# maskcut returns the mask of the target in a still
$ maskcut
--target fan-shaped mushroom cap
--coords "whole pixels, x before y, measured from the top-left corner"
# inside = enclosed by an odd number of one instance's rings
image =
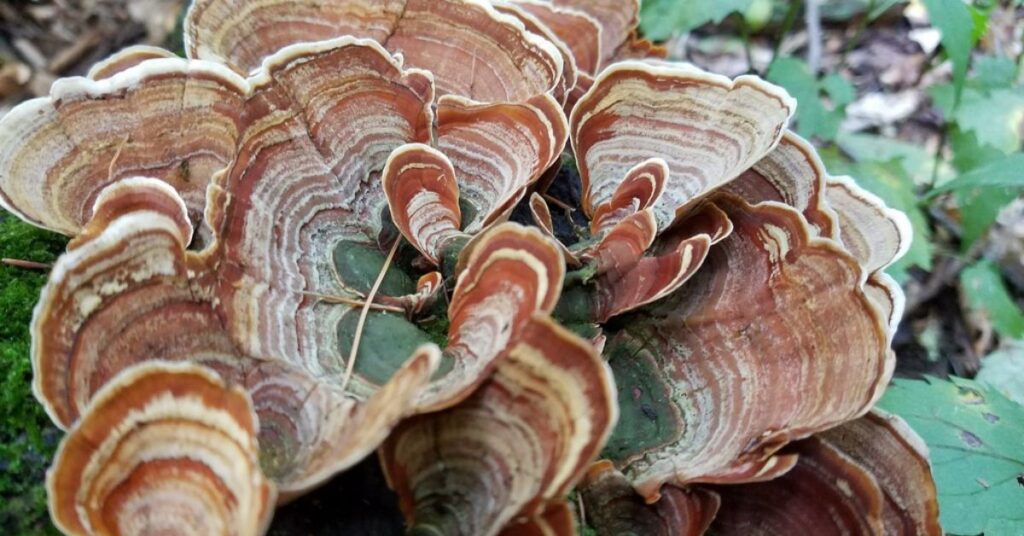
[[[912,228],[906,215],[902,212],[889,208],[881,199],[862,188],[850,177],[829,177],[826,190],[828,202],[838,215],[839,236],[843,244],[862,264],[867,276],[882,270],[903,256],[909,248],[912,238]]]
[[[770,481],[739,486],[723,486],[715,488],[721,498],[721,507],[709,532],[718,535],[751,535],[780,536],[796,534],[812,534],[824,536],[859,534],[885,534],[881,518],[883,497],[881,490],[872,475],[848,456],[818,438],[810,438],[792,446],[788,450],[799,456],[799,462],[786,474]]]
[[[672,486],[663,487],[660,498],[655,504],[647,505],[635,492],[627,479],[606,459],[592,465],[580,487],[589,525],[594,528],[599,536],[617,536],[625,534],[633,534],[647,536],[700,536],[705,533],[718,511],[720,501],[718,495],[708,490],[700,488],[685,490]]]
[[[459,191],[454,169],[449,159],[442,153],[426,145],[418,144],[409,144],[396,149],[389,158],[383,172],[382,179],[383,188],[388,200],[392,219],[404,237],[436,266],[440,264],[441,256],[446,245],[451,240],[464,235],[459,231],[462,218],[459,203]]]
[[[258,424],[247,394],[239,387],[229,387],[209,369],[193,365],[148,363],[122,372],[97,394],[80,421],[68,433],[57,452],[46,481],[54,523],[65,533],[78,535],[107,534],[141,535],[165,533],[203,535],[253,535],[265,532],[273,512],[275,490],[261,473],[257,457]]]
[[[554,5],[564,8],[570,8],[580,11],[589,15],[599,22],[601,33],[601,67],[608,64],[631,39],[639,23],[640,0],[553,0]]]
[[[587,12],[573,8],[556,5],[548,1],[538,0],[514,0],[506,4],[533,17],[551,34],[548,38],[567,47],[570,52],[573,63],[578,70],[591,76],[595,75],[602,65],[604,58],[602,52],[602,26],[600,21]],[[528,23],[527,28],[533,31]]]
[[[735,178],[764,157],[778,142],[795,107],[795,101],[783,90],[756,77],[743,76],[733,80],[705,72],[688,65],[627,61],[614,65],[603,71],[589,91],[577,103],[570,120],[570,135],[583,183],[583,208],[588,216],[594,216],[597,207],[609,201],[632,168],[652,158],[661,158],[667,163],[669,172],[663,194],[654,206],[661,228],[670,224],[682,209]]]
[[[240,117],[247,82],[219,64],[168,58],[146,61],[101,80],[70,78],[57,81],[51,89],[50,95],[22,103],[0,120],[0,205],[28,222],[73,236],[90,217],[90,210],[98,193],[107,185],[124,178],[139,175],[158,177],[180,191],[195,221],[202,213],[209,178],[233,158],[240,125]],[[124,56],[102,69],[110,73],[119,69]]]
[[[564,104],[576,85],[580,74],[572,51],[569,46],[558,37],[540,18],[526,10],[516,3],[509,2],[502,0],[492,0],[491,4],[497,11],[514,17],[523,23],[526,30],[545,39],[557,48],[562,58],[562,72],[558,83],[552,92],[552,96],[560,103]]]
[[[410,142],[431,141],[433,90],[429,73],[405,69],[374,41],[342,38],[332,41],[290,46],[267,60],[262,73],[251,79],[252,93],[246,105],[244,130],[234,164],[214,181],[207,218],[216,234],[222,303],[233,338],[249,355],[274,355],[291,360],[317,376],[342,376],[348,356],[340,349],[338,323],[351,306],[332,302],[323,296],[357,298],[370,289],[356,286],[352,274],[367,263],[356,263],[358,255],[377,253],[386,201],[379,175],[393,149]],[[352,384],[356,392],[368,393],[377,387],[356,377]],[[384,260],[372,267],[371,282]],[[407,293],[415,292],[414,281],[409,281]]]
[[[600,234],[607,231],[625,218],[632,214],[652,207],[660,198],[664,190],[666,181],[669,175],[669,168],[662,158],[653,158],[635,166],[629,170],[608,201],[595,207],[591,223],[591,231],[595,234]]]
[[[148,60],[154,59],[177,58],[173,52],[157,47],[146,45],[135,45],[123,49],[113,54],[107,58],[93,65],[86,75],[88,79],[97,80],[108,78]]]
[[[522,198],[527,190],[547,169],[558,161],[567,141],[568,127],[560,106],[550,95],[544,94],[519,103],[478,104],[458,97],[442,97],[438,104],[438,148],[451,159],[464,203],[471,213],[465,215],[463,229],[469,233],[478,233],[483,227],[504,218]]]
[[[587,343],[540,314],[529,321],[489,379],[471,397],[447,411],[417,417],[402,424],[381,448],[381,459],[390,483],[399,495],[401,507],[414,534],[489,535],[496,534],[513,519],[544,514],[550,503],[563,501],[564,494],[575,484],[602,446],[617,417],[612,375],[598,353]]]
[[[863,417],[822,433],[820,439],[842,452],[868,471],[879,485],[883,495],[882,518],[885,535],[941,535],[936,490],[928,460],[928,450],[921,438],[899,417],[876,409]]]
[[[487,376],[489,372],[517,339],[534,314],[551,312],[558,301],[565,271],[560,251],[553,242],[534,229],[511,223],[496,226],[478,237],[462,253],[465,266],[460,273],[448,308],[449,330],[445,357],[452,367],[433,383],[424,398],[424,405],[432,409],[451,405],[469,395]]]
[[[734,227],[733,233],[712,250],[702,268],[688,284],[688,291],[658,304],[624,330],[609,336],[607,355],[619,381],[623,417],[604,455],[614,460],[642,495],[653,500],[664,482],[745,482],[780,474],[794,461],[770,456],[788,442],[852,419],[866,411],[891,373],[885,320],[863,292],[861,270],[855,259],[831,240],[814,237],[805,219],[794,209],[771,202],[752,206],[736,198],[724,196],[715,201],[727,213]]]
[[[375,449],[398,421],[418,410],[418,400],[440,363],[440,352],[433,344],[420,347],[407,359],[378,379],[379,388],[359,398],[315,377],[275,356],[254,357],[241,351],[231,340],[215,296],[217,276],[209,269],[207,256],[185,252],[185,242],[192,225],[182,224],[184,206],[172,189],[156,179],[134,179],[111,186],[99,196],[98,217],[86,227],[91,232],[78,238],[74,248],[58,260],[38,305],[33,323],[34,392],[57,424],[66,428],[76,421],[97,391],[119,372],[138,363],[153,360],[204,364],[249,391],[260,422],[260,462],[286,499],[307,490],[353,464]]]
[[[826,183],[828,175],[814,147],[809,143],[790,131],[786,131],[778,146],[736,179],[725,186],[722,190],[736,194],[753,204],[765,201],[774,201],[786,204],[800,211],[821,237],[837,239],[839,231],[838,216],[829,204],[830,199],[826,196]]]
[[[714,534],[760,534],[776,536],[812,532],[825,536],[836,534],[941,535],[935,489],[927,458],[927,450],[920,438],[899,418],[875,410],[862,417],[795,445],[786,450],[799,455],[799,461],[791,472],[773,481],[743,486],[723,486],[715,489],[722,495],[722,508],[712,528]]]
[[[562,74],[562,58],[556,47],[549,42],[526,31],[521,22],[512,17],[500,14],[487,3],[479,0],[342,0],[326,3],[314,0],[256,0],[197,0],[192,5],[185,21],[186,51],[190,57],[224,62],[245,73],[255,70],[267,58],[286,46],[347,35],[380,41],[390,52],[402,54],[409,65],[430,70],[435,76],[440,94],[453,94],[484,102],[520,102],[555,89]]]

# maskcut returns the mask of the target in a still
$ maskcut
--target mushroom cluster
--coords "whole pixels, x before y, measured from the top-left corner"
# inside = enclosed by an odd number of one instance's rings
[[[57,81],[48,96],[21,104],[0,121],[0,204],[30,223],[73,237],[41,295],[32,323],[34,391],[56,425],[68,431],[48,478],[52,519],[68,534],[259,534],[266,530],[274,505],[296,498],[376,451],[412,535],[575,534],[581,524],[607,534],[814,534],[941,534],[927,454],[917,436],[897,418],[870,410],[893,374],[891,339],[902,312],[903,293],[883,270],[906,251],[910,238],[908,221],[848,178],[828,176],[811,145],[786,129],[796,103],[781,89],[749,75],[732,80],[660,58],[664,51],[637,36],[638,0],[194,0],[185,19],[186,59],[152,47],[127,48],[80,77]],[[581,213],[589,223],[562,242],[545,191],[554,181],[573,181],[578,167]],[[507,221],[519,204],[529,209],[533,226]]]

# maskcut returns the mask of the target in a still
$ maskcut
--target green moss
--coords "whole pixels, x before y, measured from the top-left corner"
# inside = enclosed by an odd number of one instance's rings
[[[38,299],[40,289],[47,279],[45,272],[0,265],[0,336],[0,534],[56,534],[47,514],[44,475],[60,435],[30,392],[32,373],[29,358],[29,326],[33,308]],[[0,215],[0,257],[52,263],[64,248],[67,239],[23,223],[10,216]]]

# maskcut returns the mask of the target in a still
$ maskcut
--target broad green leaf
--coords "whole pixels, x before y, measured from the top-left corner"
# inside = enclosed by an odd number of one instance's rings
[[[879,161],[898,160],[906,172],[917,186],[931,184],[934,164],[934,155],[919,144],[909,143],[901,140],[872,134],[852,133],[840,132],[836,140],[840,147],[856,161]],[[937,177],[939,183],[954,177],[955,171],[945,162],[940,162]]]
[[[772,82],[782,86],[799,102],[795,119],[797,133],[806,138],[816,137],[827,140],[834,139],[844,115],[845,105],[849,102],[850,92],[836,77],[829,78],[827,83],[818,81],[805,62],[791,57],[776,59],[766,77]],[[832,106],[827,108],[821,97],[823,91],[827,92],[833,102]]]
[[[1017,65],[1009,58],[995,56],[981,56],[976,59],[974,66],[974,75],[969,84],[976,87],[988,89],[1010,88],[1016,80],[1018,75]]]
[[[853,85],[838,73],[832,73],[822,78],[821,83],[821,87],[828,95],[834,106],[838,107],[850,104],[856,97],[856,90]]]
[[[988,188],[957,191],[956,196],[960,214],[961,236],[961,251],[967,251],[975,241],[985,234],[995,222],[1001,210],[1018,196],[1016,192],[1008,188]]]
[[[733,12],[744,11],[750,6],[753,0],[717,0],[713,1],[703,0],[698,1],[690,0],[646,0],[642,3],[640,28],[645,37],[654,41],[661,41],[669,38],[674,34],[688,31],[710,22],[719,22]]]
[[[956,378],[946,381],[930,378],[925,381],[896,379],[879,403],[880,407],[904,418],[928,445],[939,497],[941,524],[950,535],[977,535],[990,528],[1004,534],[1024,534],[1024,485],[1020,481],[1024,472],[1024,408],[976,382]]]
[[[1010,187],[990,187],[988,188],[967,188],[956,191],[957,204],[959,208],[961,229],[961,249],[965,251],[992,226],[1002,208],[1017,197],[1019,191]],[[979,145],[976,133],[953,128],[948,131],[948,141],[953,153],[953,163],[956,168],[965,173],[1001,160],[1006,157],[1003,152],[989,145]],[[937,185],[944,185],[946,181],[938,181]]]
[[[960,105],[954,112],[952,117],[961,129],[975,133],[980,144],[992,146],[1006,153],[1017,152],[1021,147],[1020,129],[1024,119],[1024,91],[1012,88],[996,89],[987,93],[969,88],[963,91]]]
[[[929,193],[929,197],[951,191],[968,190],[974,188],[1013,188],[1018,191],[1024,187],[1024,153],[1016,153],[999,160],[995,161],[964,173],[955,179],[940,186]]]
[[[969,306],[985,315],[992,323],[997,332],[1005,337],[1017,339],[1024,338],[1024,314],[1012,298],[1004,283],[998,267],[988,260],[982,260],[967,268],[961,274],[960,282]]]
[[[984,357],[981,369],[977,376],[976,380],[995,389],[1008,398],[1024,406],[1024,343],[1018,341],[1014,342]]]
[[[947,55],[953,63],[953,73],[955,89],[954,103],[958,101],[963,87],[970,59],[970,53],[976,42],[975,31],[976,22],[971,10],[962,0],[923,0],[933,25],[941,31],[941,41]]]

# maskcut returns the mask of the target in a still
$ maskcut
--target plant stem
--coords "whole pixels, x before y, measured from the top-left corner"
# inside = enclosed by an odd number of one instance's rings
[[[779,55],[783,39],[787,36],[795,23],[801,3],[794,0],[789,2],[789,7],[785,15],[779,31],[776,36],[771,58],[765,72],[770,72],[771,68],[775,62]]]

